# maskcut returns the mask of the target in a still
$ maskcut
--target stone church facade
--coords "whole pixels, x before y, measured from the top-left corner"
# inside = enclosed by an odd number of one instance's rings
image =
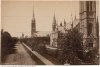
[[[99,26],[98,22],[99,24],[98,19],[96,16],[96,1],[80,1],[79,4],[80,8],[79,6],[80,13],[79,11],[79,19],[76,19],[71,22],[76,23],[78,24],[74,25],[73,23],[73,27],[77,29],[79,29],[77,30],[83,34],[83,45],[85,50],[90,50],[94,48],[99,48],[99,28],[98,24]],[[59,33],[59,32],[64,33],[62,34],[67,33],[66,23],[64,20],[64,25],[62,25],[62,22],[59,26],[56,21],[55,17],[54,15],[52,27],[52,32],[50,36],[50,46],[57,47],[58,47],[59,43],[58,45]]]
[[[80,26],[80,31],[83,35],[83,44],[86,50],[90,49],[91,48],[96,48],[98,45],[98,38],[97,33],[100,33],[98,32],[99,30],[97,32],[97,27],[96,14],[96,1],[80,1],[80,14],[79,12],[80,17],[80,21],[79,26],[80,24],[79,28]]]
[[[96,1],[80,1],[79,3],[80,9],[79,7],[80,12],[79,13],[79,18],[80,16],[79,20],[75,19],[77,20],[72,22],[75,23],[73,22],[78,22],[78,24],[73,27],[76,27],[83,35],[83,44],[86,50],[91,48],[95,48],[99,47],[99,31],[98,27],[99,29],[98,25],[98,21],[96,15]],[[59,25],[58,25],[54,14],[52,26],[52,32],[50,34],[50,46],[54,47],[58,47],[59,44],[58,43],[59,35],[60,37],[59,33],[62,33],[62,37],[65,32],[66,34],[68,29],[66,27],[66,23],[65,19],[62,25],[62,23]],[[38,32],[36,30],[36,22],[34,14],[34,13],[33,11],[33,16],[31,26],[31,37],[36,37]]]
[[[66,23],[65,19],[63,25],[61,22],[60,25],[58,25],[54,14],[52,26],[52,31],[50,35],[50,45],[51,47],[55,47],[55,48],[59,47],[59,45],[58,40],[60,35],[58,34],[61,33],[63,34],[67,32]]]

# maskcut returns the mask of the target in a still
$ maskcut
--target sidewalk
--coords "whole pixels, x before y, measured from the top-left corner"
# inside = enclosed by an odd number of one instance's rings
[[[33,61],[31,57],[25,49],[23,45],[18,43],[14,46],[16,47],[16,52],[12,54],[8,55],[7,59],[6,59],[4,64],[8,64],[13,65],[11,64],[16,65],[36,65],[36,62],[34,60]]]

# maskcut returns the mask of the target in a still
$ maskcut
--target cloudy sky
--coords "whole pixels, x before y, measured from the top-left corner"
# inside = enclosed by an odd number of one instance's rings
[[[21,36],[22,32],[26,35],[30,36],[31,32],[31,23],[33,12],[33,7],[34,9],[34,13],[36,21],[36,30],[39,31],[51,31],[52,29],[52,25],[54,13],[55,13],[55,16],[58,24],[59,24],[65,20],[63,19],[65,19],[67,23],[67,27],[70,27],[71,17],[71,13],[74,19],[75,14],[78,19],[79,17],[78,18],[79,12],[79,2],[77,1],[33,1],[35,2],[31,1],[2,1],[1,4],[1,13],[2,11],[1,16],[2,28],[6,31],[7,31],[13,36]]]

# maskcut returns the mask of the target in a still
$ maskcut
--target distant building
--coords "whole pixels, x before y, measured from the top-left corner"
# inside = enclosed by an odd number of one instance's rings
[[[51,31],[37,31],[36,33],[36,37],[50,37],[50,35]]]
[[[80,27],[80,31],[83,35],[83,44],[85,48],[85,49],[96,48],[97,48],[98,44],[98,36],[97,36],[99,29],[97,32],[97,28],[96,15],[96,1],[80,1],[80,15],[79,13],[80,17],[80,24],[79,22]]]
[[[60,23],[60,25],[57,24],[56,19],[54,14],[52,26],[52,31],[50,35],[50,46],[54,47],[58,47],[59,43],[58,44],[59,35],[60,37],[59,33],[62,33],[63,34],[67,32],[66,23],[65,19],[64,22],[64,24]]]

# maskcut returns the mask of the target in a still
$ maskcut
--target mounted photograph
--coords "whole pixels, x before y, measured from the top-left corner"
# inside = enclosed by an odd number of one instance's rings
[[[1,44],[0,48],[1,58],[0,65],[99,65],[100,63],[99,57],[100,57],[99,52],[100,54],[99,43],[99,36],[100,38],[99,30],[100,32],[99,23],[99,0],[87,0],[83,1],[79,0],[54,0],[47,0],[49,1],[43,0],[44,1],[36,0],[1,0],[1,31],[0,29],[1,35]]]

